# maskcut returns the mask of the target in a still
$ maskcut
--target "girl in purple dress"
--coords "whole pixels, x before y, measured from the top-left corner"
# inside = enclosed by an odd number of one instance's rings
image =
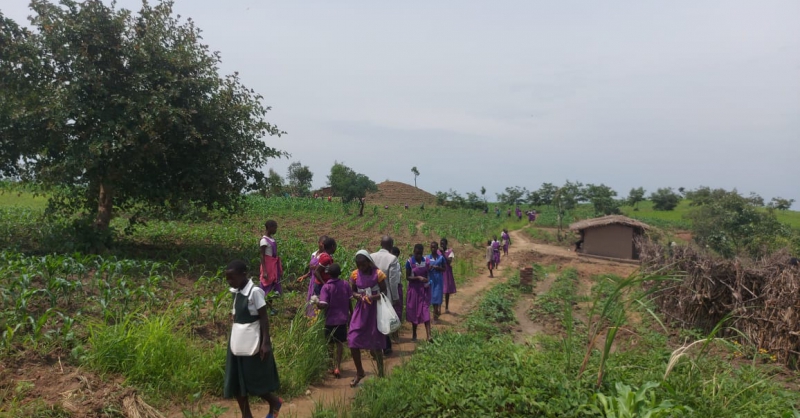
[[[273,236],[277,232],[278,226],[276,220],[268,220],[265,224],[266,234],[260,239],[260,286],[267,297],[273,292],[278,295],[282,294],[281,278],[283,271],[283,267],[278,252],[277,243]],[[271,302],[268,302],[270,309],[270,313],[274,315],[277,313],[272,307]]]
[[[361,359],[361,349],[369,350],[377,363],[379,377],[383,377],[383,351],[386,347],[386,336],[379,332],[377,326],[377,309],[381,293],[387,293],[386,275],[377,268],[370,254],[364,250],[359,250],[356,254],[355,260],[357,268],[350,275],[351,290],[356,301],[347,335],[348,343],[357,373],[350,386],[355,387],[365,375]]]
[[[510,237],[508,233],[507,229],[503,229],[501,236],[503,250],[503,254],[506,256],[508,255],[508,251],[510,243]]]
[[[521,221],[522,216],[522,212],[520,208],[517,205],[516,210],[516,215],[518,219],[518,221]]]
[[[406,296],[406,318],[412,325],[412,341],[417,341],[417,325],[424,324],[428,342],[431,338],[430,311],[431,294],[428,276],[429,272],[429,267],[428,262],[423,254],[424,248],[423,244],[416,244],[413,251],[413,255],[406,263],[406,278],[408,282],[408,288]]]
[[[301,276],[297,279],[297,282],[301,282],[307,278],[310,278],[307,292],[306,311],[306,315],[310,318],[315,316],[315,305],[310,302],[313,295],[320,296],[315,290],[315,283],[317,283],[315,272],[319,263],[319,256],[324,250],[323,243],[328,236],[324,235],[319,237],[318,244],[318,250],[312,253],[309,263],[309,270],[305,275]]]
[[[500,244],[497,239],[497,236],[494,236],[491,244],[493,253],[493,258],[494,266],[496,269],[499,267],[500,259]]]
[[[452,264],[454,257],[454,253],[452,249],[448,248],[448,241],[446,238],[442,238],[440,242],[440,253],[444,258],[446,264],[444,273],[443,274],[443,289],[445,301],[445,312],[449,314],[449,303],[450,295],[456,293],[456,285],[454,279]]]

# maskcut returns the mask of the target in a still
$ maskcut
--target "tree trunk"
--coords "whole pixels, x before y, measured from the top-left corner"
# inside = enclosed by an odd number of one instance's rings
[[[112,215],[113,203],[111,190],[109,186],[101,182],[99,189],[98,204],[98,210],[95,225],[99,230],[107,230],[109,226]]]
[[[363,198],[361,199],[359,199],[360,205],[359,216],[363,216],[364,205],[365,203]]]
[[[416,177],[416,175],[414,179],[415,183],[415,188],[417,188]]]

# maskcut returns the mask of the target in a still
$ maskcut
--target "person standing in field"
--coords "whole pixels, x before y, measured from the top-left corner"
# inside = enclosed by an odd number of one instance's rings
[[[491,244],[493,252],[493,258],[495,270],[499,268],[500,258],[500,244],[497,239],[497,236],[494,236],[492,241]]]
[[[396,313],[402,322],[404,318],[402,314],[403,312],[403,297],[404,293],[402,283],[402,279],[397,287],[399,299],[396,301],[392,300],[393,307]],[[401,254],[400,248],[393,246],[391,252],[399,261]],[[395,331],[394,335],[395,340],[399,339],[399,331]]]
[[[417,325],[424,324],[426,332],[427,340],[431,341],[430,307],[431,297],[429,281],[429,268],[427,259],[423,256],[424,248],[423,244],[416,244],[413,250],[413,254],[407,261],[405,266],[406,272],[406,279],[408,282],[408,288],[406,296],[406,320],[412,324],[412,341],[417,341]]]
[[[315,317],[315,305],[310,302],[313,295],[319,296],[319,294],[316,290],[316,285],[321,283],[321,278],[317,278],[316,273],[317,266],[319,265],[319,255],[324,252],[324,242],[328,237],[325,235],[321,235],[318,240],[318,250],[311,254],[311,257],[309,263],[309,271],[304,275],[299,277],[296,281],[301,282],[307,278],[310,278],[307,293],[307,298],[306,315],[309,317]]]
[[[260,241],[260,285],[265,294],[268,295],[273,292],[278,295],[282,294],[281,278],[283,271],[281,260],[278,255],[278,248],[274,235],[277,231],[278,225],[275,220],[268,220],[265,224],[265,234]],[[272,314],[276,313],[270,305],[270,310]]]
[[[495,211],[496,217],[499,218],[500,216],[500,210],[499,206],[496,206]]]
[[[386,347],[386,337],[378,331],[377,322],[377,308],[381,293],[387,292],[386,276],[375,264],[370,254],[365,250],[359,250],[356,254],[355,260],[357,268],[350,275],[351,290],[356,302],[350,322],[350,328],[347,335],[348,343],[357,373],[356,377],[352,380],[350,386],[355,387],[365,376],[361,358],[361,349],[369,350],[377,363],[379,377],[383,377],[384,372],[383,365],[383,351]]]
[[[327,269],[327,273],[330,277],[322,287],[317,305],[321,310],[325,311],[325,336],[331,352],[335,351],[331,357],[334,361],[332,372],[335,378],[339,379],[343,352],[343,345],[347,340],[347,325],[352,315],[352,306],[349,302],[353,295],[349,284],[345,281],[339,279],[341,272],[340,265],[333,263]]]
[[[508,256],[508,252],[510,243],[510,236],[508,233],[507,229],[503,229],[501,236],[503,251],[504,256]]]
[[[485,258],[487,264],[487,268],[490,274],[489,278],[493,278],[494,260],[494,253],[491,239],[487,243]]]
[[[401,279],[401,267],[397,257],[390,252],[394,245],[393,239],[390,236],[386,235],[381,238],[381,249],[371,255],[377,267],[387,275],[387,295],[393,304],[400,299],[399,290],[399,286]],[[387,346],[383,353],[390,356],[392,352],[392,342],[390,336],[386,336],[387,342]]]
[[[508,209],[507,210],[507,218],[510,218],[511,216],[511,212],[512,212],[510,208]]]
[[[518,221],[521,221],[522,216],[522,212],[518,205],[516,208],[516,215],[518,219]]]
[[[445,312],[449,314],[449,303],[450,295],[456,293],[456,285],[454,279],[452,262],[454,258],[454,253],[452,249],[448,248],[448,241],[445,237],[440,240],[440,248],[439,252],[443,257],[445,261],[445,269],[443,273],[443,288],[445,307]]]
[[[429,267],[429,278],[431,298],[431,305],[433,306],[434,320],[438,320],[441,315],[441,307],[443,300],[443,273],[446,269],[444,257],[439,252],[438,242],[434,241],[430,245],[430,254],[426,256],[426,260]]]
[[[239,324],[249,324],[258,321],[260,325],[258,349],[253,356],[235,356],[229,342],[226,359],[223,394],[226,399],[235,398],[240,408],[243,418],[253,418],[247,396],[257,396],[268,402],[270,408],[267,418],[277,417],[282,405],[282,400],[273,393],[280,389],[280,382],[271,344],[269,320],[267,315],[264,291],[247,278],[247,265],[241,261],[232,261],[225,270],[226,280],[233,295],[233,322]]]

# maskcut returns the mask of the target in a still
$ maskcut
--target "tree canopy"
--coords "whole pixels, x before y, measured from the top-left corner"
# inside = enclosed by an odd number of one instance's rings
[[[645,196],[646,190],[642,187],[637,188],[632,188],[629,193],[627,200],[627,204],[631,206],[636,210],[638,210],[638,203],[645,200]]]
[[[603,184],[597,185],[591,184],[587,184],[584,191],[584,195],[592,204],[596,214],[605,215],[616,214],[620,213],[619,207],[620,203],[614,198],[617,196],[617,192]]]
[[[674,192],[672,188],[660,188],[655,192],[651,193],[650,199],[653,203],[653,209],[660,211],[670,211],[676,208],[681,199],[680,195]]]
[[[144,3],[137,14],[99,1],[78,2],[62,0],[59,6],[45,0],[32,0],[31,32],[0,14],[0,79],[5,80],[0,95],[0,169],[4,175],[16,175],[59,187],[51,200],[51,209],[73,214],[77,211],[95,219],[96,227],[107,229],[114,209],[190,202],[207,206],[234,207],[243,191],[263,187],[266,175],[260,170],[268,159],[285,155],[265,142],[263,137],[284,133],[264,119],[269,108],[261,104],[262,96],[243,86],[237,74],[221,77],[218,73],[220,55],[201,43],[200,31],[191,20],[172,16],[172,2]]]
[[[290,164],[287,171],[287,175],[286,179],[289,187],[293,193],[299,196],[308,196],[311,190],[311,186],[313,179],[313,174],[308,166],[304,166],[301,162],[297,161]]]
[[[526,188],[517,186],[512,187],[506,187],[504,193],[496,193],[496,195],[498,202],[504,205],[511,206],[515,206],[523,203],[526,199],[528,192]]]
[[[328,176],[328,184],[331,186],[334,196],[341,197],[343,203],[348,203],[354,200],[365,198],[367,193],[377,191],[377,185],[365,175],[356,172],[342,163],[335,162]],[[360,208],[363,214],[363,202]]]

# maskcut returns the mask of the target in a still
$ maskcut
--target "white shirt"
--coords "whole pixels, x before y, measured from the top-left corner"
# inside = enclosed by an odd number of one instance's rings
[[[241,290],[234,288],[230,288],[231,293],[238,294],[234,299],[234,306],[231,313],[235,315],[235,302],[237,298],[246,297],[248,298],[248,309],[250,314],[254,316],[258,316],[258,310],[266,305],[264,290],[259,287],[254,285],[252,281],[248,280],[246,285]]]
[[[260,247],[266,247],[265,254],[266,255],[270,256],[274,256],[272,252],[273,250],[272,243],[276,242],[275,241],[274,239],[266,236],[263,236],[260,241]]]
[[[393,301],[397,301],[400,299],[400,295],[398,291],[398,286],[401,280],[401,266],[396,256],[395,256],[385,249],[382,249],[377,252],[371,254],[372,257],[377,267],[387,275],[387,285],[389,296]]]

